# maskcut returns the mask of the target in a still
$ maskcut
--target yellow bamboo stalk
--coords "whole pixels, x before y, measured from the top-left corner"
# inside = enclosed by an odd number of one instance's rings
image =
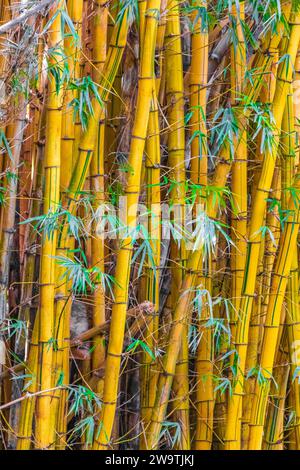
[[[160,9],[160,0],[150,0],[147,4],[145,27],[145,35],[141,63],[138,97],[128,162],[131,170],[128,176],[125,193],[127,204],[126,225],[129,229],[118,253],[115,277],[118,283],[114,288],[114,302],[112,312],[111,329],[107,355],[106,369],[110,373],[106,377],[104,385],[103,404],[99,428],[95,438],[94,449],[105,449],[109,444],[115,416],[121,357],[123,345],[123,337],[126,319],[128,296],[129,275],[132,253],[132,231],[136,229],[137,206],[140,189],[142,159],[147,131],[150,111],[154,73],[154,58],[158,17]]]
[[[98,207],[103,206],[105,199],[105,183],[104,179],[105,175],[104,163],[105,157],[104,153],[105,149],[104,139],[105,137],[105,120],[101,119],[99,123],[96,150],[93,154],[90,171],[91,190],[93,198],[92,201],[93,211],[97,214]],[[98,4],[95,8],[93,22],[93,47],[92,56],[93,64],[96,68],[93,75],[95,83],[104,66],[106,56],[107,40],[107,29],[108,9],[105,1]],[[103,273],[105,272],[104,257],[105,259],[104,242],[104,238],[99,236],[97,232],[97,220],[95,220],[92,227],[91,254],[91,264]],[[105,292],[101,281],[95,284],[95,289],[93,293],[93,325],[97,326],[105,321]],[[105,357],[105,349],[102,338],[95,338],[94,349],[92,355],[92,372],[96,377],[103,364]],[[103,383],[98,383],[98,391],[100,392],[103,386]]]
[[[59,380],[64,385],[69,384],[69,347],[68,340],[70,336],[70,320],[72,301],[70,293],[70,282],[61,282],[65,272],[63,267],[57,265],[55,274],[56,282],[55,313],[55,334],[56,346],[53,361],[54,365],[53,384],[54,388]],[[74,98],[78,97],[76,91],[69,89],[67,84],[64,91],[61,139],[61,154],[63,157],[61,161],[60,184],[61,195],[64,202],[66,198],[65,192],[69,185],[72,172],[74,165],[74,157],[76,152],[75,143],[75,130],[76,126],[73,122],[73,114],[70,104]],[[68,9],[68,13],[73,23],[77,36],[76,40],[72,35],[67,35],[64,39],[64,47],[68,62],[71,80],[75,80],[80,78],[80,52],[82,37],[82,27],[83,5],[82,0],[70,0],[67,5]],[[67,391],[64,389],[58,389],[53,392],[52,413],[52,422],[53,446],[61,450],[65,448],[66,423],[67,405]],[[73,250],[75,241],[71,238],[67,247],[62,249],[58,246],[56,252],[56,256],[66,256],[66,249]]]
[[[156,316],[151,328],[148,329],[149,334],[145,337],[145,341],[149,348],[154,352],[157,347],[159,323],[159,290],[160,274],[159,269],[160,265],[161,237],[160,211],[161,213],[160,174],[160,142],[159,123],[158,106],[154,80],[153,80],[151,105],[148,128],[148,137],[146,141],[146,156],[145,160],[146,174],[146,192],[147,206],[149,210],[148,225],[150,244],[152,252],[152,258],[148,257],[145,270],[146,278],[146,287],[145,294],[147,299],[155,305],[155,310]],[[153,362],[151,356],[147,353],[142,353],[141,384],[141,419],[143,423],[143,427],[147,429],[154,402],[157,377],[156,369],[159,365]],[[141,436],[140,448],[144,450],[147,446],[147,434],[145,430]]]
[[[191,144],[191,182],[197,189],[197,197],[195,203],[205,206],[205,196],[206,192],[208,160],[206,118],[208,70],[208,25],[205,16],[197,19],[197,9],[190,15],[193,22],[191,45],[192,56],[189,77],[190,104],[192,113],[190,122]],[[197,408],[196,417],[196,435],[194,441],[194,445],[197,450],[211,449],[213,430],[213,416],[214,400],[212,376],[213,372],[213,333],[212,328],[206,326],[209,315],[208,309],[204,305],[199,328],[201,339],[198,349],[195,367],[197,375],[196,396],[195,404]],[[211,292],[210,267],[210,259],[201,268],[199,279],[199,285]],[[207,10],[207,3],[203,1],[198,1],[195,6]]]
[[[65,192],[68,187],[70,178],[74,165],[75,152],[73,152],[75,144],[75,130],[76,126],[73,122],[73,111],[70,104],[77,94],[76,92],[68,87],[64,91],[64,95],[62,123],[62,128],[61,151],[64,158],[62,159],[61,176],[61,191]],[[76,39],[69,32],[64,39],[64,49],[68,62],[69,71],[71,79],[75,81],[80,78],[80,52],[82,36],[83,1],[81,0],[76,1],[70,0],[67,5],[69,15],[77,35]]]
[[[166,93],[167,109],[167,116],[169,128],[168,139],[168,160],[170,168],[170,179],[173,186],[170,192],[171,206],[174,210],[174,224],[184,224],[185,216],[185,140],[184,117],[184,94],[180,20],[179,13],[179,5],[177,1],[170,0],[167,5],[168,10],[165,40]],[[180,448],[186,450],[190,448],[189,401],[188,360],[188,324],[182,337],[182,343],[175,374],[173,385],[174,400],[172,402],[172,407],[174,411],[174,418],[181,428]],[[171,309],[175,308],[178,289],[181,284],[184,273],[183,269],[186,261],[186,252],[184,238],[180,240],[171,240],[171,247],[170,251],[172,280],[171,287]]]
[[[52,389],[52,364],[54,329],[55,262],[57,233],[55,229],[51,235],[43,234],[40,269],[39,329],[39,345],[38,349],[39,359],[37,379],[39,391]],[[46,121],[45,169],[44,214],[53,213],[57,210],[60,200],[60,169],[61,147],[60,148],[62,114],[61,110],[62,102],[62,90],[56,91],[56,85],[54,77],[49,77],[48,86],[47,112]],[[48,392],[39,394],[36,401],[36,422],[35,435],[37,448],[47,448],[54,438],[49,429],[51,421],[51,397]],[[61,19],[58,10],[63,8],[63,1],[51,7],[50,16],[53,20],[48,33],[48,48],[59,47],[62,42]],[[49,57],[49,65],[56,61],[53,57]]]
[[[232,184],[231,184],[233,212],[231,226],[231,238],[234,244],[231,251],[232,294],[232,298],[234,314],[233,323],[231,327],[233,342],[235,341],[235,331],[237,318],[241,297],[243,278],[246,256],[247,216],[247,135],[240,116],[239,107],[246,68],[246,53],[243,29],[241,22],[245,20],[245,5],[244,1],[240,1],[237,5],[233,5],[231,14],[237,41],[231,47],[231,97],[233,108],[236,112],[239,129],[234,144],[236,153],[233,158],[232,171]]]
[[[268,450],[284,450],[284,418],[287,393],[287,387],[290,369],[288,362],[287,341],[287,332],[285,327],[283,330],[282,336],[277,353],[276,363],[274,367],[274,379],[275,383],[272,383],[271,387],[270,402],[268,406],[268,413],[265,426],[266,430],[264,438],[263,449]]]
[[[206,102],[208,74],[208,25],[206,20],[197,19],[197,10],[192,13],[191,19],[193,22],[193,28],[191,42],[191,66],[189,76],[189,84],[191,115],[190,123],[191,143],[191,180],[195,185],[206,186],[207,182],[207,141],[206,136],[207,132],[206,125]],[[196,5],[199,8],[207,8],[206,1],[199,0]]]
[[[300,332],[299,323],[300,319],[299,302],[299,284],[298,247],[293,254],[290,277],[288,281],[286,296],[287,304],[286,322],[288,335],[288,342],[290,358],[290,372],[292,377],[297,373],[297,369],[300,365],[300,358],[298,353],[298,349],[300,344]],[[286,107],[283,122],[282,144],[283,164],[283,194],[282,209],[285,210],[288,208],[288,198],[291,193],[291,189],[296,167],[296,132],[293,100],[293,96],[291,92],[287,99]],[[295,409],[294,431],[296,440],[296,448],[300,448],[299,420],[300,418],[299,385],[297,378],[292,380],[291,388],[295,399],[294,405]]]
[[[242,22],[245,20],[245,3],[242,1],[232,7],[231,17],[233,33],[236,37],[231,47],[231,100],[238,125],[237,135],[233,137],[234,153],[232,167],[232,181],[231,185],[232,199],[231,236],[233,244],[231,251],[230,265],[232,276],[231,295],[233,307],[233,311],[230,325],[233,345],[234,345],[236,337],[236,327],[239,316],[238,315],[241,298],[243,279],[243,275],[246,259],[247,217],[247,135],[245,122],[243,119],[243,110],[239,105],[241,98],[246,69],[246,52]]]
[[[157,95],[159,91],[163,65],[164,53],[163,51],[166,27],[166,17],[165,10],[168,2],[164,0],[161,2],[160,17],[157,30],[156,51],[156,58],[158,69],[153,85],[151,105],[148,128],[148,135],[145,152],[146,156],[145,161],[146,200],[149,211],[148,226],[152,258],[148,257],[145,270],[146,276],[146,286],[145,295],[155,306],[156,317],[155,317],[151,328],[148,329],[149,334],[144,340],[153,352],[158,347],[159,325],[160,291],[160,268],[161,246],[161,205],[160,170],[161,159],[160,144],[160,130],[158,100]],[[142,367],[140,372],[141,380],[141,418],[144,431],[140,438],[140,449],[147,449],[147,430],[155,398],[155,392],[158,375],[158,369],[159,365],[157,361],[154,362],[148,353],[142,353]],[[145,37],[140,26],[140,32],[141,42]]]
[[[117,137],[119,125],[121,102],[121,91],[122,69],[122,63],[118,68],[114,82],[113,92],[110,97],[107,104],[106,129],[105,132],[106,137],[105,142],[105,171],[108,178],[108,184],[111,184],[114,176],[111,171],[117,146]],[[117,2],[112,2],[109,9],[107,32],[107,42],[110,43],[111,35],[115,22],[116,17],[118,12],[117,7]]]

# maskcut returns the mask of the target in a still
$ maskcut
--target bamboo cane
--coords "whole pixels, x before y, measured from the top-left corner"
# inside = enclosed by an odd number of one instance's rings
[[[132,139],[128,163],[132,171],[128,176],[125,194],[127,198],[127,207],[131,214],[127,214],[127,225],[129,232],[123,242],[117,257],[116,276],[118,284],[114,289],[114,303],[112,313],[112,320],[106,367],[110,372],[109,377],[106,377],[104,385],[103,404],[99,428],[94,444],[94,449],[105,449],[109,444],[115,414],[119,373],[123,342],[123,333],[125,325],[128,296],[129,270],[132,252],[132,242],[133,232],[136,227],[136,214],[140,185],[142,160],[149,117],[151,101],[152,87],[154,75],[154,59],[158,13],[160,9],[160,2],[156,0],[150,0],[147,6],[145,29],[147,33],[145,37],[141,63],[140,78],[140,85],[134,125],[132,133]]]
[[[91,180],[91,189],[93,197],[93,208],[96,215],[99,206],[103,205],[105,201],[104,168],[104,143],[105,123],[102,119],[99,123],[96,151],[93,155],[91,162],[90,176]],[[105,2],[98,4],[95,14],[93,28],[93,53],[92,51],[93,63],[96,68],[94,81],[97,81],[97,76],[102,70],[105,62],[106,54],[107,18],[108,10]],[[104,241],[97,232],[97,221],[93,223],[92,242],[92,266],[96,266],[101,272],[105,272],[104,260],[105,256],[104,247]],[[105,293],[101,283],[96,283],[94,292],[93,319],[93,324],[96,325],[105,321]],[[92,372],[97,374],[97,370],[104,361],[105,355],[105,348],[100,337],[99,342],[94,349],[92,357]],[[100,388],[103,385],[99,384]]]
[[[37,373],[38,386],[40,391],[51,389],[52,385],[52,366],[53,346],[50,341],[53,337],[54,317],[55,271],[55,259],[57,234],[56,229],[51,235],[43,234],[41,257],[41,266],[39,318],[38,375]],[[60,160],[61,152],[60,145],[62,112],[61,114],[62,96],[62,89],[57,92],[54,77],[49,77],[46,125],[45,170],[44,214],[53,213],[57,210],[60,199]],[[52,441],[53,437],[49,431],[49,427],[51,420],[51,396],[43,393],[37,396],[36,411],[36,448],[47,448]],[[62,34],[60,24],[60,17],[57,13],[59,8],[63,8],[62,2],[51,8],[50,16],[53,20],[48,36],[48,47],[54,48],[60,45],[62,40]],[[50,67],[54,58],[50,57],[49,62]]]
[[[184,225],[185,217],[184,211],[185,197],[185,146],[183,84],[183,71],[179,10],[177,1],[169,1],[167,5],[168,10],[165,40],[166,51],[165,56],[166,78],[166,98],[168,110],[167,115],[169,128],[168,143],[168,160],[170,168],[170,178],[173,183],[173,187],[170,191],[171,206],[174,210],[173,220],[175,225]],[[185,449],[190,449],[189,420],[189,401],[188,396],[189,392],[188,371],[188,339],[187,326],[182,337],[182,343],[173,384],[174,401],[171,403],[174,410],[174,419],[180,423],[181,431],[180,448]],[[184,236],[179,240],[171,240],[170,252],[172,261],[171,268],[172,275],[171,292],[171,309],[175,308],[178,289],[182,282],[186,257]]]

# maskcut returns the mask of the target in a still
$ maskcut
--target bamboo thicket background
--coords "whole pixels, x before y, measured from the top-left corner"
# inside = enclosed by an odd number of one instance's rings
[[[300,95],[300,0],[0,0],[0,441],[1,449],[63,449],[289,450],[300,449],[300,319],[299,266],[300,182],[299,173]]]

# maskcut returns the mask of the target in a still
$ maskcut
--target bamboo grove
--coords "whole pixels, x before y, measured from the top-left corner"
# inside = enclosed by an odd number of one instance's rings
[[[0,0],[0,449],[32,450],[300,450],[300,160],[300,0]]]

